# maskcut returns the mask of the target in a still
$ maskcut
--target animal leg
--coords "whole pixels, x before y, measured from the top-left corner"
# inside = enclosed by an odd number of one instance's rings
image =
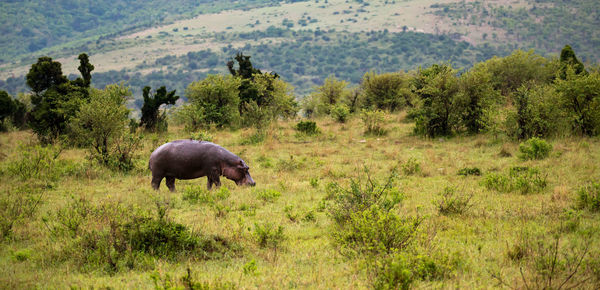
[[[170,191],[173,192],[175,191],[175,177],[166,177],[166,184]]]
[[[152,179],[151,184],[153,189],[155,190],[159,190],[160,184],[163,178],[162,176],[153,176]]]

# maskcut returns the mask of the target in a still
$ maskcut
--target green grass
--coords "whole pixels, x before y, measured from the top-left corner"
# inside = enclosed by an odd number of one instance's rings
[[[315,136],[298,136],[294,126],[299,120],[280,122],[268,128],[263,142],[245,145],[240,140],[252,132],[248,130],[208,132],[216,143],[241,156],[250,167],[250,173],[257,184],[255,188],[237,187],[231,180],[221,179],[226,190],[205,192],[206,178],[176,182],[178,190],[171,194],[163,183],[159,192],[152,191],[147,163],[151,151],[166,141],[190,137],[181,127],[171,126],[165,135],[147,135],[137,153],[136,168],[130,173],[113,172],[89,163],[83,149],[63,149],[56,166],[62,170],[59,179],[43,191],[42,202],[32,217],[25,217],[14,225],[12,235],[0,242],[0,286],[23,288],[62,288],[73,287],[152,288],[155,279],[181,286],[189,268],[193,281],[213,285],[232,284],[239,288],[370,288],[373,282],[358,259],[345,258],[335,247],[331,235],[335,223],[328,214],[327,185],[334,182],[345,188],[368,167],[372,177],[381,182],[394,167],[416,159],[420,169],[417,174],[400,174],[397,187],[404,200],[391,210],[400,216],[424,218],[420,233],[429,238],[428,251],[444,254],[452,270],[444,278],[414,281],[416,288],[491,288],[498,283],[490,273],[500,273],[511,285],[522,286],[519,263],[509,258],[527,233],[548,233],[567,223],[574,224],[563,235],[561,246],[569,240],[585,240],[585,232],[590,233],[590,256],[598,260],[600,225],[597,212],[576,209],[578,189],[600,178],[600,139],[569,138],[552,140],[555,153],[543,160],[522,160],[517,157],[518,144],[486,135],[435,140],[412,136],[413,124],[404,122],[402,114],[385,115],[384,129],[388,132],[385,136],[364,136],[364,126],[358,116],[352,116],[345,125],[328,118],[315,120],[322,133]],[[82,198],[94,206],[115,204],[156,215],[158,203],[169,221],[182,225],[194,234],[221,239],[235,245],[237,250],[206,259],[193,256],[174,259],[152,258],[139,268],[108,273],[95,269],[83,271],[73,259],[62,251],[62,240],[47,227],[55,213]],[[525,195],[515,192],[499,192],[482,185],[483,176],[460,176],[456,173],[463,168],[479,168],[482,172],[504,174],[515,166],[544,169],[548,184],[543,190]],[[0,193],[29,183],[7,173],[6,166],[19,158],[19,144],[36,144],[35,137],[29,132],[0,133]],[[469,210],[461,214],[447,215],[439,214],[436,202],[445,188],[450,186],[472,195]],[[511,151],[512,157],[498,158],[500,150]],[[89,226],[100,226],[104,221],[88,219]],[[265,237],[270,238],[271,246],[263,246],[260,241]],[[576,224],[570,220],[569,216],[577,216]]]

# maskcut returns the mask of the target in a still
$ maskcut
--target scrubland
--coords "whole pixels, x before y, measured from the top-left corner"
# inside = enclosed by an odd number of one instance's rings
[[[38,146],[35,136],[29,131],[9,132],[0,134],[0,182],[3,239],[0,244],[0,286],[8,288],[219,288],[474,288],[597,288],[600,280],[600,221],[598,217],[600,205],[600,142],[599,138],[565,137],[547,140],[552,147],[544,159],[524,159],[517,143],[501,136],[485,135],[432,138],[416,137],[403,112],[385,115],[384,135],[365,135],[363,123],[357,116],[341,124],[329,118],[315,119],[321,133],[310,135],[296,131],[296,120],[274,122],[259,139],[254,129],[216,130],[191,133],[172,126],[166,134],[146,134],[135,153],[134,169],[127,173],[109,170],[87,159],[85,149]],[[246,160],[257,186],[239,187],[225,179],[220,190],[206,191],[206,178],[176,182],[177,192],[169,192],[163,182],[160,191],[152,191],[147,163],[151,151],[165,142],[184,138],[203,138],[221,145]],[[359,199],[375,195],[374,205],[359,218],[351,210],[363,205]],[[353,201],[348,195],[354,193],[359,197]]]

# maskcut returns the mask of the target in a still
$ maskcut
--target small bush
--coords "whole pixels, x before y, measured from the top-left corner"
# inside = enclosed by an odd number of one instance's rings
[[[452,270],[452,266],[448,264],[451,261],[445,261],[441,259],[436,259],[427,255],[417,255],[410,253],[398,253],[384,259],[379,263],[377,263],[374,270],[375,279],[372,283],[375,289],[411,289],[412,284],[418,280],[439,280],[446,277]]]
[[[397,169],[393,168],[383,184],[372,179],[368,168],[364,168],[365,176],[350,180],[350,187],[346,189],[341,187],[336,183],[332,183],[327,186],[328,195],[334,202],[329,208],[329,214],[339,226],[346,223],[354,213],[362,212],[369,209],[373,206],[389,211],[403,200],[403,195],[393,186],[398,176]]]
[[[411,157],[407,161],[402,164],[402,170],[405,176],[406,175],[413,175],[421,172],[421,168],[420,164],[416,159]]]
[[[257,198],[258,198],[266,202],[273,202],[277,200],[281,195],[282,194],[278,191],[271,189],[265,189],[257,191]]]
[[[209,133],[210,132],[205,131],[201,131],[194,134],[191,134],[190,138],[194,140],[205,141],[211,142],[214,140],[214,136]]]
[[[261,248],[267,248],[265,247],[273,248],[277,249],[284,240],[285,240],[284,229],[281,225],[276,227],[271,223],[267,222],[262,224],[255,223],[253,235],[255,238],[258,244]]]
[[[278,171],[294,171],[300,168],[305,164],[303,163],[307,160],[305,158],[301,159],[296,158],[292,155],[291,154],[289,159],[280,159],[277,163],[277,167]]]
[[[60,176],[60,173],[57,167],[57,159],[62,150],[61,148],[54,146],[47,146],[43,147],[38,145],[34,146],[22,146],[24,145],[18,147],[15,158],[4,163],[4,171],[10,175],[17,177],[22,181],[26,181],[32,179],[49,182],[57,181]]]
[[[100,269],[109,273],[113,273],[126,269],[146,269],[152,267],[153,258],[176,260],[191,257],[204,259],[218,257],[232,249],[230,243],[217,236],[213,237],[205,236],[189,230],[186,226],[169,220],[166,216],[166,207],[159,207],[158,218],[152,217],[149,213],[124,207],[119,203],[95,205],[84,199],[75,199],[72,203],[43,219],[55,237],[61,241],[62,248],[57,254],[76,263],[80,270],[84,271]]]
[[[534,137],[525,142],[520,144],[519,149],[520,153],[519,157],[524,160],[540,160],[548,157],[552,149],[552,145],[548,144],[545,140]]]
[[[193,204],[213,204],[217,201],[227,199],[231,194],[227,187],[223,186],[219,187],[219,189],[215,191],[208,191],[205,187],[199,186],[189,186],[184,188],[182,199],[189,202]]]
[[[561,241],[564,237],[563,233],[558,232],[551,234],[538,234],[534,236],[525,236],[508,254],[512,261],[519,263],[520,275],[516,276],[518,280],[510,282],[505,280],[500,273],[492,273],[492,277],[496,279],[500,285],[517,288],[550,289],[595,289],[600,281],[597,270],[597,257],[591,253],[589,248],[591,241],[589,237],[585,237],[583,241],[572,240],[567,243]]]
[[[43,200],[44,191],[38,186],[21,186],[16,188],[9,188],[8,190],[0,192],[0,220],[0,239],[3,239],[12,235],[15,225],[22,223],[32,218],[36,215],[38,207],[39,207]]]
[[[440,193],[440,199],[434,202],[440,214],[446,215],[459,214],[463,214],[470,209],[474,205],[471,201],[473,196],[472,194],[468,194],[457,192],[455,187],[446,187],[443,192]]]
[[[390,254],[397,251],[405,250],[413,241],[417,233],[417,231],[423,219],[420,217],[400,217],[394,213],[376,206],[373,206],[368,209],[352,213],[347,221],[340,227],[332,233],[334,240],[340,247],[341,253],[347,256],[375,255]]]
[[[265,140],[267,136],[265,132],[261,130],[257,130],[257,131],[244,138],[243,139],[240,143],[240,145],[254,145],[261,144]]]
[[[465,176],[473,175],[478,176],[482,175],[481,174],[481,170],[479,168],[475,167],[471,168],[467,167],[463,168],[462,168],[458,171],[458,175]]]
[[[320,131],[316,124],[316,122],[312,121],[301,121],[297,123],[295,127],[298,132],[302,134],[309,135],[315,135],[320,133]]]
[[[600,212],[600,182],[595,182],[580,188],[577,192],[577,207],[581,209],[588,209],[593,212]]]
[[[319,186],[319,178],[315,177],[311,177],[313,178],[310,178],[309,182],[311,186],[311,187],[316,188]]]
[[[541,191],[547,187],[547,175],[542,175],[537,168],[521,167],[512,167],[507,175],[493,173],[487,174],[484,178],[483,183],[486,188],[495,190],[501,192],[509,192],[518,191],[522,194],[527,194]]]
[[[362,113],[361,118],[364,124],[365,128],[365,134],[367,135],[382,136],[387,134],[387,130],[384,129],[383,126],[385,119],[385,112],[381,110],[363,110]]]
[[[336,104],[331,110],[330,114],[336,121],[340,123],[344,123],[347,121],[350,114],[350,110],[347,105],[343,104]]]

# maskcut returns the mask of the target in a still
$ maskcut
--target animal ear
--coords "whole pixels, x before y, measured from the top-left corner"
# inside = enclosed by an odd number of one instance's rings
[[[243,161],[241,159],[239,162],[239,165],[243,165]]]

